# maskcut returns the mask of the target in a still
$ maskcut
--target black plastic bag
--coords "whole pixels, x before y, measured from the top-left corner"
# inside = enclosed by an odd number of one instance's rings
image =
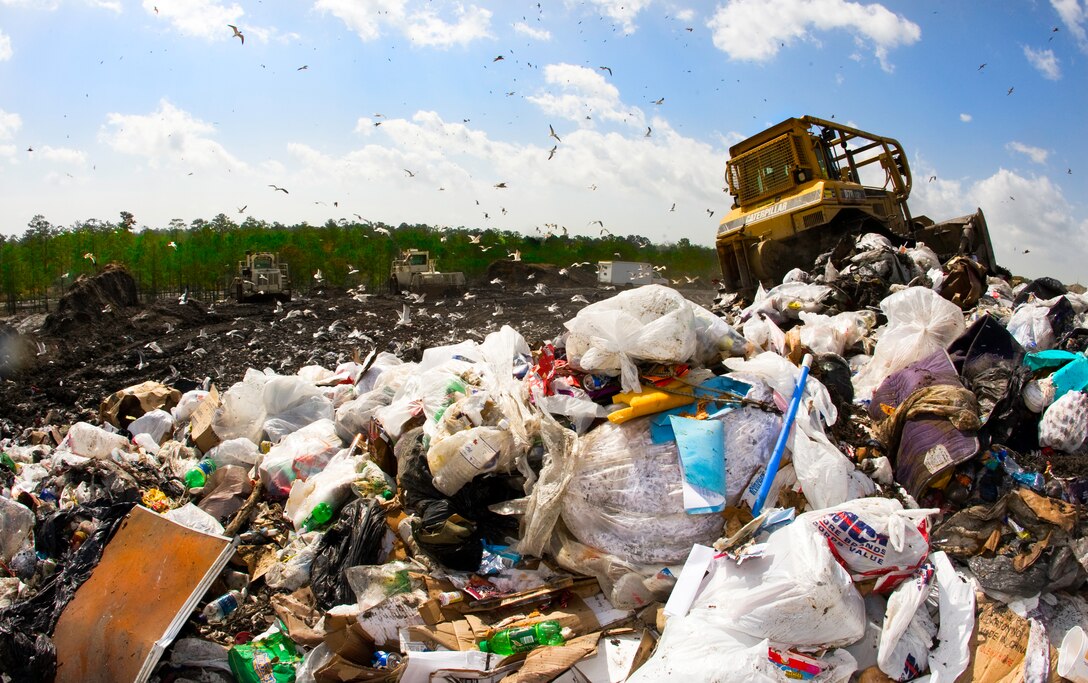
[[[14,619],[0,618],[0,670],[13,680],[25,683],[46,683],[54,680],[56,673],[56,651],[51,639],[43,633],[32,635],[21,630]]]
[[[52,633],[62,612],[77,590],[88,578],[101,559],[104,549],[131,509],[134,503],[123,502],[99,507],[81,506],[59,511],[39,521],[35,530],[36,549],[61,561],[61,567],[32,598],[15,604],[0,613],[0,669],[11,674],[17,681],[52,681],[55,675],[56,657],[53,645],[48,635]],[[81,519],[94,519],[97,528],[75,551],[64,555],[69,541],[67,532],[72,522]]]
[[[1015,307],[1028,300],[1029,296],[1034,294],[1037,299],[1046,300],[1066,294],[1068,291],[1064,284],[1054,278],[1044,277],[1032,281],[1025,286],[1017,295],[1013,302]]]
[[[345,570],[353,566],[378,564],[380,558],[382,542],[386,528],[386,514],[374,499],[355,499],[343,507],[338,518],[321,539],[311,570],[311,588],[317,603],[323,609],[356,602],[356,597],[346,579]]]

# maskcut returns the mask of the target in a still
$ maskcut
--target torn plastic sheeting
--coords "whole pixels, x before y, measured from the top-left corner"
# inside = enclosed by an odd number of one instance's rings
[[[895,478],[914,496],[920,496],[928,485],[947,470],[972,457],[978,452],[979,442],[973,431],[980,427],[973,394],[962,388],[954,367],[945,351],[939,351],[889,376],[874,393],[868,412],[873,419],[886,418],[876,426],[876,435],[884,441],[895,461]],[[884,405],[894,410],[893,417],[885,418]]]
[[[1077,354],[1073,360],[1055,372],[1051,377],[1055,390],[1055,398],[1059,399],[1068,392],[1083,392],[1088,386],[1088,358],[1081,354]]]
[[[227,562],[234,547],[230,539],[200,533],[169,521],[148,509],[136,506],[107,545],[98,564],[60,616],[53,637],[57,650],[59,680],[100,681],[145,681],[164,650],[177,634],[198,602]]]

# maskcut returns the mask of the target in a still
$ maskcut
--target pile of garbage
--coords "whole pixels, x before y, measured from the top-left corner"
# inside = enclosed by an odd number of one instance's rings
[[[1088,297],[1048,278],[1014,284],[961,257],[942,264],[929,248],[897,249],[879,235],[866,235],[742,304],[711,312],[664,286],[633,288],[579,310],[556,339],[534,350],[508,325],[481,339],[425,349],[418,363],[377,352],[331,368],[309,365],[291,376],[253,369],[232,386],[185,388],[148,381],[104,396],[96,419],[2,443],[0,476],[0,677],[4,680],[399,681],[909,681],[1088,679],[1088,604],[1081,595],[1088,575],[1086,440],[1088,431]]]

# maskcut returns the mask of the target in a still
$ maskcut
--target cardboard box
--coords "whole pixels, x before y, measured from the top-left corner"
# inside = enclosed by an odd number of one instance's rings
[[[220,438],[213,429],[212,424],[216,411],[220,405],[220,399],[217,389],[212,385],[209,393],[193,412],[190,422],[190,438],[200,451],[205,454],[220,442]]]

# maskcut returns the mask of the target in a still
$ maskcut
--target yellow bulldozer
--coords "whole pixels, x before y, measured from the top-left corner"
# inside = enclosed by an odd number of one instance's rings
[[[847,236],[871,232],[881,233],[896,243],[923,242],[944,260],[959,254],[970,255],[990,271],[997,267],[983,211],[936,224],[924,216],[912,217],[906,202],[913,186],[908,160],[899,142],[832,121],[806,116],[784,121],[731,147],[726,169],[726,184],[735,201],[718,228],[716,247],[722,271],[722,291],[748,293],[759,285],[774,286],[793,268],[811,268],[817,256],[832,251]]]

